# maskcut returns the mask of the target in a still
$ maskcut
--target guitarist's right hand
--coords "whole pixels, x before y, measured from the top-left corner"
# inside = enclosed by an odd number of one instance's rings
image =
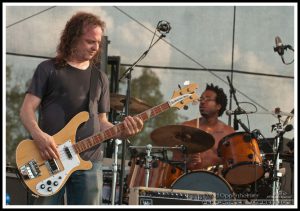
[[[42,132],[38,134],[34,136],[33,135],[33,139],[40,152],[41,157],[45,160],[52,159],[57,159],[59,158],[59,154],[57,149],[57,145],[54,140],[54,138],[46,133]]]

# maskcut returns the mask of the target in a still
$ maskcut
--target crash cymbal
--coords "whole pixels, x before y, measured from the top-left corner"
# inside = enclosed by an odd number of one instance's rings
[[[187,153],[196,153],[205,151],[209,149],[214,145],[215,141],[212,135],[211,135],[206,132],[196,128],[188,126],[182,125],[166,125],[168,126],[161,127],[156,129],[150,134],[152,141],[156,144],[160,146],[177,146],[184,145],[187,149]]]
[[[260,111],[262,112],[258,111],[260,112],[254,112],[252,113],[259,114],[268,114],[277,115],[291,117],[295,116],[293,115],[295,114],[286,112],[278,111]]]
[[[152,107],[150,106],[143,101],[139,99],[132,97],[130,98],[129,107],[129,113],[131,114],[135,114],[140,113]],[[111,108],[118,111],[123,111],[124,105],[126,98],[126,97],[127,96],[114,93],[111,93],[110,96],[110,100]]]

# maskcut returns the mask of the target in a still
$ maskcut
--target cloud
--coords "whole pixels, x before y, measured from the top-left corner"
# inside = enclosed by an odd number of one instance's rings
[[[264,72],[265,73],[270,73],[275,74],[273,73],[277,70],[273,66],[268,63],[256,53],[252,51],[247,51],[243,52],[238,45],[235,46],[234,57],[234,69],[244,71],[260,73]],[[231,47],[228,45],[223,47],[220,52],[219,57],[224,63],[226,65],[231,65],[232,56]]]
[[[252,72],[260,72],[273,73],[275,72],[275,68],[271,65],[267,63],[252,51],[248,51],[243,54],[244,55],[240,57],[240,61],[237,62],[244,65],[243,69],[248,70]]]
[[[232,59],[232,48],[228,43],[226,47],[224,44],[223,50],[222,48],[219,55],[220,60],[224,62],[225,65],[231,65]],[[235,47],[234,58],[234,63],[238,61],[239,59],[240,61],[241,55],[240,48],[237,46]]]
[[[6,30],[7,43],[7,49],[9,52],[30,54],[36,55],[47,56],[54,56],[56,51],[56,47],[59,41],[59,38],[63,29],[64,29],[66,22],[76,13],[80,11],[89,12],[99,16],[105,21],[107,26],[107,31],[114,27],[114,22],[112,17],[108,15],[106,11],[99,7],[93,6],[95,7],[58,6],[49,11],[33,17],[11,27]],[[13,21],[9,17],[13,17],[13,20],[20,20],[33,14],[37,12],[31,11],[31,7],[23,7],[23,11],[18,9],[19,13],[15,13],[13,9],[6,11],[9,13],[7,23],[12,23]],[[14,15],[10,14],[14,12]]]

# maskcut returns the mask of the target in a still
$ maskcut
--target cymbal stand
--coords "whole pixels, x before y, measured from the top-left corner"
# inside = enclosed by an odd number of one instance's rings
[[[187,147],[183,145],[181,145],[181,150],[184,156],[184,172],[186,175],[187,171]]]
[[[279,204],[279,198],[280,182],[280,178],[282,175],[282,173],[280,171],[280,165],[282,162],[281,158],[280,160],[279,158],[280,144],[283,138],[283,132],[284,130],[281,122],[278,123],[272,126],[272,130],[276,130],[277,135],[276,136],[273,145],[273,151],[275,154],[273,168],[273,179],[272,198],[274,206]]]
[[[112,168],[113,174],[112,185],[111,200],[111,204],[114,205],[115,203],[115,197],[116,187],[117,173],[117,169],[118,153],[118,144],[119,146],[122,142],[121,140],[117,139],[115,139],[115,143],[114,150],[113,159]]]
[[[187,151],[185,146],[178,146],[172,147],[162,146],[164,147],[158,146],[154,146],[154,147],[150,144],[149,144],[145,146],[129,146],[129,149],[146,149],[146,153],[147,153],[146,157],[145,168],[146,169],[145,174],[145,187],[148,187],[150,174],[151,163],[152,161],[151,150],[154,149],[171,150],[176,150],[180,149],[186,152]],[[186,170],[186,154],[188,153],[185,153],[185,172]]]
[[[145,170],[145,187],[148,187],[149,183],[149,181],[150,171],[152,158],[151,153],[152,146],[153,145],[149,144],[146,146],[146,150],[147,156],[146,154]]]

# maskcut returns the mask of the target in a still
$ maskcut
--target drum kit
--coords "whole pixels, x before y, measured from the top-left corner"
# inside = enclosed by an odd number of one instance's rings
[[[125,181],[125,187],[124,191],[128,193],[131,188],[141,186],[147,187],[164,188],[197,191],[207,191],[216,193],[216,200],[217,204],[245,204],[249,203],[253,204],[250,200],[267,199],[272,192],[274,178],[273,174],[274,166],[274,153],[264,154],[263,150],[260,150],[262,141],[258,139],[256,135],[248,132],[236,132],[226,136],[219,141],[217,152],[222,161],[222,165],[206,169],[202,169],[187,171],[187,157],[191,154],[204,152],[211,149],[215,143],[213,136],[206,132],[197,128],[183,125],[168,125],[155,129],[150,135],[151,139],[155,145],[139,146],[130,146],[131,152],[133,148],[136,153],[131,153],[131,159],[128,165],[130,169]],[[131,98],[131,113],[137,113],[142,112],[150,108],[146,103],[136,98]],[[121,102],[125,99],[125,96],[117,95],[112,95],[112,108],[118,110],[122,110]],[[167,155],[175,151],[180,151],[184,156],[183,161],[176,161],[169,159]]]

